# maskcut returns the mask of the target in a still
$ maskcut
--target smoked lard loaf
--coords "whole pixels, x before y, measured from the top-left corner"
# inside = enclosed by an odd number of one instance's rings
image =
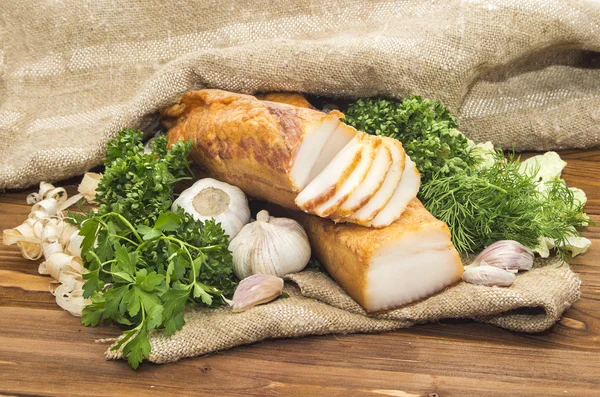
[[[459,254],[451,243],[450,232],[446,224],[438,220],[426,210],[418,199],[413,199],[408,205],[402,217],[387,227],[379,229],[368,228],[353,224],[336,224],[330,220],[299,213],[292,215],[303,225],[309,238],[313,253],[321,262],[330,274],[344,289],[353,298],[368,312],[374,312],[392,309],[427,297],[459,281],[464,271]]]
[[[375,228],[384,228],[400,217],[408,204],[417,194],[420,184],[420,176],[415,165],[406,154],[400,141],[391,138],[375,136],[360,132],[339,120],[345,116],[336,110],[327,113],[313,109],[301,95],[288,93],[268,94],[264,97],[274,101],[261,100],[253,96],[210,89],[186,93],[177,104],[164,111],[165,120],[172,126],[168,134],[170,143],[183,139],[193,141],[192,157],[208,176],[237,186],[250,196],[268,201],[290,209],[297,209],[339,222],[347,222]]]
[[[294,201],[297,195],[335,156],[357,133],[355,129],[340,122],[341,113],[334,111],[326,113],[308,108],[261,100],[252,96],[210,89],[186,93],[177,104],[164,111],[164,117],[174,119],[175,124],[168,133],[170,144],[181,139],[193,140],[193,160],[210,176],[237,186],[250,196],[266,200],[291,209],[298,209]]]

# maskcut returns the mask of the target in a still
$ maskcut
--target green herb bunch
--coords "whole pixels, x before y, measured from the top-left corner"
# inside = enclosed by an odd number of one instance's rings
[[[382,99],[360,99],[349,105],[344,122],[370,134],[392,137],[401,141],[407,153],[416,164],[421,174],[421,188],[418,197],[434,216],[446,222],[451,230],[452,241],[460,253],[474,253],[496,241],[506,239],[515,240],[535,250],[543,237],[553,241],[559,255],[566,258],[569,237],[581,237],[575,228],[588,225],[589,219],[583,212],[584,203],[576,199],[563,180],[543,181],[536,179],[537,170],[527,173],[520,169],[520,161],[512,156],[506,161],[502,151],[483,152],[458,131],[455,119],[441,103],[411,96],[401,101]]]
[[[431,180],[422,185],[420,195],[426,208],[437,218],[447,223],[451,230],[453,243],[460,252],[471,253],[480,250],[498,240],[515,240],[531,248],[537,247],[540,237],[547,237],[556,242],[558,254],[564,257],[569,256],[564,247],[569,236],[578,236],[575,227],[585,226],[589,219],[583,212],[583,203],[574,199],[573,193],[563,180],[545,182],[545,189],[540,189],[540,181],[520,171],[520,160],[510,157],[507,161],[500,152],[492,166],[480,169],[470,168],[452,175],[437,175]]]
[[[179,181],[191,178],[187,156],[191,149],[191,142],[178,141],[167,151],[167,136],[159,136],[152,141],[152,153],[144,153],[141,131],[126,129],[121,132],[118,138],[108,143],[105,162],[106,168],[98,186],[96,201],[100,203],[98,214],[102,215],[111,212],[119,213],[131,222],[152,225],[160,214],[170,209],[173,199],[173,186]]]
[[[400,101],[378,98],[359,99],[348,107],[344,121],[359,130],[371,134],[392,137],[401,141],[406,152],[417,165],[423,182],[430,180],[434,174],[441,175],[450,175],[456,172],[472,167],[477,161],[477,157],[472,155],[471,150],[466,137],[456,130],[456,120],[440,102],[433,101],[414,96]]]
[[[223,296],[231,296],[236,286],[232,269],[232,258],[228,248],[228,239],[220,225],[212,221],[198,222],[180,209],[175,212],[169,211],[174,198],[173,187],[178,180],[187,179],[189,143],[179,142],[168,149],[165,137],[154,140],[152,153],[144,154],[140,131],[124,130],[109,146],[107,151],[106,170],[101,179],[96,199],[100,204],[99,211],[73,217],[75,223],[80,227],[82,256],[87,272],[84,276],[84,297],[91,298],[91,304],[83,309],[82,324],[94,327],[102,321],[112,321],[126,327],[124,335],[112,349],[123,348],[123,354],[135,370],[151,350],[147,335],[152,329],[163,328],[166,335],[170,335],[184,325],[183,311],[186,306],[218,306],[224,303]]]

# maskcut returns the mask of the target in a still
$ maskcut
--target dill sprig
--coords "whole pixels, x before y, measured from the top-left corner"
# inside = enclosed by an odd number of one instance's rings
[[[421,186],[420,196],[426,208],[437,218],[447,223],[452,232],[452,240],[457,250],[463,253],[476,252],[498,240],[515,240],[529,247],[537,247],[540,237],[548,237],[557,242],[557,253],[566,259],[568,252],[563,248],[569,236],[579,236],[575,227],[586,226],[588,218],[583,213],[583,204],[574,199],[573,194],[564,181],[540,182],[533,177],[520,171],[520,160],[510,155],[507,161],[499,151],[492,166],[480,169],[472,168],[450,175],[436,175]]]

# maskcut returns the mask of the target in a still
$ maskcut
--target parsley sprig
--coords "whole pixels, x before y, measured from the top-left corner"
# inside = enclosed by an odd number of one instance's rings
[[[224,303],[223,297],[231,295],[235,288],[231,254],[228,249],[228,239],[220,225],[211,220],[204,222],[197,221],[180,209],[175,212],[170,211],[174,197],[173,186],[177,181],[188,178],[188,163],[186,157],[190,149],[190,143],[178,142],[168,149],[166,138],[162,137],[153,142],[153,153],[144,153],[140,131],[125,130],[108,146],[105,172],[100,182],[96,199],[100,204],[97,212],[91,212],[84,216],[74,216],[72,220],[80,226],[82,256],[86,270],[83,297],[90,298],[92,303],[84,308],[82,319],[83,325],[96,326],[102,321],[111,321],[126,327],[123,336],[112,349],[121,349],[134,370],[150,353],[149,332],[162,327],[167,336],[184,326],[183,312],[186,306],[218,306]]]

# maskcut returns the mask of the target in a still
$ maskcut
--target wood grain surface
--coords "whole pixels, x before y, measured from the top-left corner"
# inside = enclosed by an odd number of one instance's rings
[[[574,259],[571,266],[582,278],[582,298],[567,310],[561,321],[548,331],[540,334],[519,334],[486,325],[454,320],[381,334],[312,337],[261,342],[212,355],[165,365],[143,364],[136,373],[125,362],[105,361],[103,354],[108,345],[95,341],[120,335],[119,329],[109,326],[90,328],[81,326],[79,320],[60,309],[47,289],[49,278],[37,274],[38,263],[24,260],[16,247],[0,245],[0,395],[29,396],[35,395],[88,396],[92,395],[127,396],[143,395],[336,396],[600,396],[600,227],[590,227],[582,233],[593,241],[593,246],[587,253]],[[561,152],[568,163],[563,175],[570,185],[585,189],[589,199],[586,210],[600,226],[600,150]],[[0,194],[0,230],[20,225],[30,211],[24,197],[33,190]]]

